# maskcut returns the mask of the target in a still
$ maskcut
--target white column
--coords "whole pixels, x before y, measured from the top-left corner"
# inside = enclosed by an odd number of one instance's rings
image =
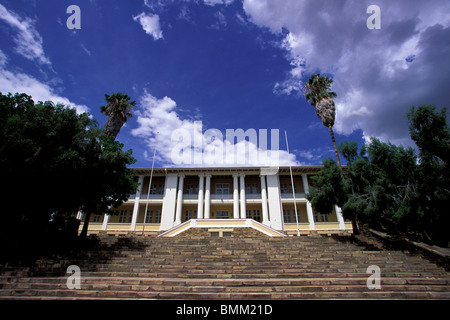
[[[181,223],[182,208],[183,194],[184,175],[180,173],[179,177],[178,190],[177,194],[177,198],[176,213],[174,225],[177,225]]]
[[[312,206],[310,201],[307,200],[306,206],[307,212],[308,221],[310,226],[310,230],[315,230],[315,224],[314,219]],[[302,174],[302,180],[305,194],[308,193],[309,193],[309,186],[306,174]]]
[[[104,216],[102,227],[102,230],[107,230],[107,226],[109,221],[110,215],[105,213]]]
[[[267,178],[267,184],[266,186],[268,195],[268,199],[269,215],[270,219],[271,227],[277,230],[284,230],[284,222],[282,212],[282,204],[281,200],[279,179],[278,174],[271,174],[266,176]]]
[[[211,175],[206,175],[206,179],[205,194],[205,219],[210,219],[210,195],[211,179]]]
[[[161,219],[160,230],[167,230],[173,227],[176,207],[177,185],[178,179],[178,175],[170,173],[166,175],[165,188],[162,208]]]
[[[335,205],[335,209],[337,217],[337,218],[339,222],[340,229],[345,229],[345,222],[342,214],[342,210],[339,206]]]
[[[199,181],[198,200],[198,204],[197,215],[198,219],[203,219],[203,208],[204,190],[203,192],[204,186],[204,174],[199,174]]]
[[[77,214],[77,219],[81,221],[83,220],[83,213],[80,209]]]
[[[262,206],[263,220],[263,224],[270,226],[269,216],[268,212],[267,195],[265,179],[266,178],[265,175],[260,175],[261,181],[261,194]]]
[[[238,178],[239,174],[238,173],[234,173],[233,176],[233,218],[235,219],[239,219],[239,197]]]
[[[241,201],[240,205],[241,215],[241,219],[245,219],[246,217],[246,203],[245,184],[245,174],[240,174],[240,195]]]
[[[139,175],[138,185],[139,183],[138,189],[135,196],[135,200],[133,210],[132,220],[130,228],[131,231],[135,231],[136,227],[136,224],[139,212],[139,202],[142,189],[143,185],[144,177],[142,174],[140,177]]]

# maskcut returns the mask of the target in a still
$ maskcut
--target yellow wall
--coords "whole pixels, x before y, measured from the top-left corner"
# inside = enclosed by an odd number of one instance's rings
[[[228,211],[229,215],[228,218],[233,218],[233,204],[221,205],[211,204],[210,211],[210,218],[213,219],[217,218],[216,215],[216,211]]]

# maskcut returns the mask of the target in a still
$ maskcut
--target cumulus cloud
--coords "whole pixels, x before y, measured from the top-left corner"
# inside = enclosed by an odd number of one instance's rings
[[[17,53],[30,60],[35,61],[42,65],[51,65],[50,59],[46,55],[43,48],[43,40],[39,33],[34,27],[35,21],[28,18],[22,18],[13,12],[8,10],[0,3],[0,20],[2,20],[10,26],[16,33],[12,39],[15,45],[15,50]]]
[[[274,93],[279,94],[298,94],[309,76],[317,72],[326,73],[334,78],[333,91],[337,92],[336,104],[337,110],[335,129],[338,133],[349,134],[356,129],[362,129],[365,138],[373,136],[399,144],[410,145],[414,144],[409,138],[406,114],[412,105],[427,104],[435,104],[440,107],[444,106],[449,102],[445,87],[450,83],[450,74],[445,71],[450,69],[450,45],[448,41],[450,34],[450,3],[446,0],[436,0],[432,2],[424,0],[411,1],[405,0],[392,1],[384,0],[377,1],[377,5],[381,8],[381,30],[369,30],[365,24],[370,15],[365,12],[370,3],[359,1],[309,1],[287,0],[243,0],[243,7],[250,21],[259,26],[268,28],[274,33],[284,35],[284,40],[278,45],[286,51],[292,67],[286,78],[274,84]]]
[[[133,17],[134,20],[140,23],[143,29],[147,34],[152,36],[154,40],[157,40],[163,38],[163,33],[160,26],[159,17],[157,14],[150,14],[152,13],[147,14],[143,11],[142,13],[138,15]]]
[[[150,154],[156,149],[157,159],[165,165],[188,166],[267,166],[288,165],[290,161],[292,165],[300,165],[294,155],[278,149],[279,132],[250,129],[229,129],[225,132],[212,128],[204,128],[201,120],[183,119],[177,111],[177,103],[169,97],[159,99],[146,92],[139,100],[140,108],[136,111],[138,127],[130,131],[133,136],[143,139],[149,149],[146,153]]]
[[[204,0],[204,2],[206,5],[213,6],[221,4],[225,4],[226,5],[230,4],[235,0]]]
[[[55,103],[58,103],[75,108],[78,114],[90,111],[86,105],[81,105],[74,103],[67,98],[59,95],[48,85],[39,81],[33,77],[27,74],[9,71],[5,67],[5,63],[0,64],[0,87],[3,94],[10,92],[13,94],[18,93],[25,93],[31,96],[35,102],[40,101],[51,101]],[[4,55],[0,50],[0,59]]]

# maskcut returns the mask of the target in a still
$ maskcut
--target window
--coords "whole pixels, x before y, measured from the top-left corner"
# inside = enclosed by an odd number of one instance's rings
[[[151,223],[152,217],[152,211],[147,210],[147,213],[145,219],[145,223]]]
[[[119,216],[119,223],[123,223],[127,221],[126,220],[127,210],[121,210]]]
[[[198,185],[194,184],[187,184],[187,194],[194,194],[198,193]]]
[[[283,213],[284,221],[285,223],[289,223],[291,222],[291,218],[290,211],[289,209],[283,209]]]
[[[316,213],[313,214],[314,220],[314,222],[318,222],[319,218],[318,219],[318,214]]]
[[[146,223],[160,223],[161,215],[161,211],[159,210],[148,210],[147,212],[147,216],[145,222]]]
[[[288,185],[289,184],[284,183],[282,184],[280,184],[281,192],[282,193],[287,193],[289,192]]]
[[[219,219],[227,219],[229,216],[229,212],[227,211],[216,211],[216,218]]]
[[[197,210],[186,210],[185,213],[185,218],[184,216],[185,221],[187,221],[191,219],[196,219],[197,217]]]
[[[155,210],[154,224],[155,223],[160,223],[161,221],[161,210]]]
[[[227,183],[217,183],[216,186],[216,194],[229,194],[229,184]]]
[[[98,214],[95,214],[93,218],[93,222],[103,222],[101,221],[102,215]]]
[[[323,222],[328,222],[328,214],[321,214],[322,223]]]
[[[253,210],[253,219],[256,221],[261,222],[260,210]]]
[[[256,221],[261,222],[260,210],[246,210],[246,218],[248,219],[252,219]]]
[[[260,193],[259,188],[259,184],[253,183],[251,184],[245,184],[245,190],[246,194],[256,194]]]

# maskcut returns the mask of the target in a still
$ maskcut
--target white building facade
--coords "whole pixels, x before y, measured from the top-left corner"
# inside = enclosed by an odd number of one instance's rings
[[[219,226],[223,227],[237,225],[241,223],[248,226],[252,224],[257,226],[289,235],[304,235],[314,233],[352,233],[351,221],[344,221],[340,208],[336,206],[328,213],[315,212],[305,195],[309,190],[312,175],[317,174],[321,167],[317,166],[292,167],[292,177],[289,167],[270,168],[252,167],[196,168],[157,168],[152,171],[150,168],[140,168],[134,169],[139,186],[137,192],[110,215],[91,215],[88,234],[105,233],[118,235],[132,233],[147,235],[156,235],[178,229],[185,225],[214,227]],[[82,213],[77,216],[82,220]]]

